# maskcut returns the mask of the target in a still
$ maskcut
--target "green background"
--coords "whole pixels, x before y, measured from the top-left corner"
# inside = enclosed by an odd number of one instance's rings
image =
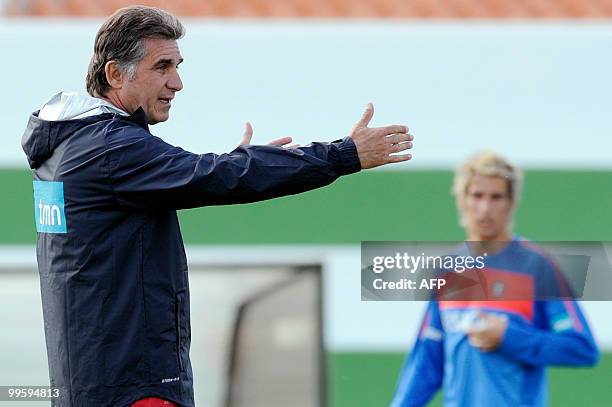
[[[388,406],[391,400],[400,369],[405,355],[396,353],[363,353],[337,353],[329,357],[331,372],[331,390],[330,397],[333,407],[371,407]],[[550,397],[549,406],[554,407],[574,406],[595,407],[612,406],[612,354],[608,353],[603,355],[598,366],[594,369],[572,368],[549,368],[549,393]],[[441,406],[442,393],[440,391],[429,405],[434,406]]]
[[[340,179],[329,187],[304,194],[255,204],[204,208],[181,211],[180,216],[184,238],[187,244],[355,244],[363,240],[459,240],[463,238],[462,230],[458,227],[455,207],[450,195],[452,172],[444,170],[430,171],[371,171]],[[533,240],[612,240],[612,215],[609,204],[612,200],[612,171],[550,171],[534,170],[527,172],[522,202],[516,215],[516,231]],[[329,355],[330,375],[330,399],[333,407],[377,407],[389,404],[404,355],[395,353],[340,352]],[[607,406],[612,398],[612,354],[603,354],[601,362],[595,369],[550,368],[551,406]],[[1,219],[6,231],[0,235],[0,244],[35,244],[35,234],[31,177],[27,170],[1,170],[0,181],[7,193]],[[432,404],[440,406],[440,394]]]
[[[463,238],[462,230],[458,226],[454,202],[450,197],[451,171],[371,171],[340,179],[329,187],[299,195],[253,204],[201,208],[181,211],[180,216],[183,236],[187,244],[343,244],[358,243],[362,240],[459,240]],[[516,231],[533,240],[612,240],[612,214],[608,206],[612,199],[612,171],[529,171],[526,175],[526,183],[521,204],[516,215]],[[29,172],[24,170],[1,170],[0,182],[7,194],[0,219],[8,232],[0,234],[0,244],[34,244],[35,238],[32,189]]]

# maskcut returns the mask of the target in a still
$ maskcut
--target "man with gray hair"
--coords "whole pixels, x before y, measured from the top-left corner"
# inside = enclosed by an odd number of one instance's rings
[[[410,154],[397,154],[412,147],[412,137],[404,125],[368,128],[374,110],[370,103],[347,137],[330,143],[314,143],[298,148],[284,148],[292,139],[284,137],[265,146],[251,145],[252,129],[248,123],[239,147],[227,154],[195,154],[173,146],[152,135],[148,126],[168,120],[173,99],[183,86],[177,69],[183,60],[177,42],[185,33],[182,25],[175,16],[155,8],[137,6],[118,10],[99,29],[87,77],[88,97],[72,93],[58,93],[31,117],[21,142],[34,176],[35,218],[38,235],[37,250],[51,385],[61,390],[53,406],[194,406],[193,381],[189,352],[191,338],[187,265],[176,210],[211,205],[246,203],[299,193],[330,184],[337,178],[364,169],[411,159]]]
[[[589,366],[597,362],[599,353],[587,322],[578,305],[570,296],[561,300],[554,285],[563,285],[556,264],[537,246],[512,234],[512,219],[517,206],[522,184],[522,173],[502,156],[485,150],[469,159],[455,171],[453,191],[467,243],[460,255],[487,256],[480,276],[482,295],[466,290],[470,294],[460,298],[462,290],[450,291],[453,301],[438,297],[429,303],[414,346],[402,369],[391,407],[417,407],[426,405],[439,388],[443,387],[445,407],[514,407],[519,406],[542,407],[548,405],[545,368],[550,365]],[[541,300],[535,288],[543,281],[547,283],[548,293],[557,293],[552,299]]]

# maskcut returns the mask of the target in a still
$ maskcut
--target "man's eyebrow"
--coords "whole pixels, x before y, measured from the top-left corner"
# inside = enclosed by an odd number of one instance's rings
[[[155,64],[155,66],[169,65],[173,65],[175,62],[175,60],[170,58],[159,59]],[[176,66],[180,65],[183,61],[185,59],[181,58],[180,58],[178,62],[177,61]]]

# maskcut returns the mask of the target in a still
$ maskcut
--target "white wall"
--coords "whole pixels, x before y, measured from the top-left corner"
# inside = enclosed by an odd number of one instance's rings
[[[278,246],[217,246],[211,247],[187,246],[187,254],[190,268],[231,264],[251,266],[317,263],[322,265],[324,274],[325,342],[328,349],[334,351],[368,350],[392,351],[409,349],[412,345],[424,311],[424,302],[361,302],[360,259],[360,246],[289,246]],[[0,321],[9,325],[22,324],[21,331],[12,331],[14,339],[20,341],[23,348],[31,346],[37,353],[44,344],[41,307],[36,273],[32,271],[28,280],[16,286],[0,285],[0,317]],[[612,301],[588,301],[581,303],[599,344],[605,350],[612,351],[612,325],[610,321]],[[5,278],[1,271],[15,267],[36,269],[35,247],[0,247],[0,278]],[[195,307],[205,299],[191,298]],[[21,333],[25,331],[29,332],[26,339]],[[27,320],[23,321],[21,315],[28,315]],[[194,313],[201,312],[194,308]]]
[[[452,167],[469,152],[486,147],[497,148],[521,165],[532,167],[611,167],[609,132],[612,127],[609,98],[612,93],[612,23],[575,22],[529,23],[525,22],[423,23],[395,21],[373,22],[316,22],[186,20],[187,36],[179,43],[186,63],[181,67],[185,88],[173,103],[171,122],[155,126],[154,133],[196,152],[222,152],[233,148],[240,138],[244,120],[252,120],[258,143],[291,134],[301,143],[313,140],[330,140],[346,135],[367,101],[374,101],[376,109],[374,124],[406,122],[418,139],[411,167]],[[19,142],[28,114],[39,107],[46,98],[58,90],[83,91],[86,68],[90,58],[94,35],[102,20],[0,20],[0,46],[5,59],[0,68],[4,94],[0,102],[1,141],[0,166],[25,165]]]

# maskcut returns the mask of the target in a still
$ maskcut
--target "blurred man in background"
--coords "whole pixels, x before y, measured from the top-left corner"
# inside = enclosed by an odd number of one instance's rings
[[[250,145],[253,130],[248,123],[240,147],[228,154],[194,154],[168,144],[151,134],[148,126],[168,120],[172,101],[183,86],[177,69],[183,60],[176,41],[184,35],[184,28],[175,16],[155,8],[138,6],[118,10],[99,28],[86,81],[89,95],[59,92],[31,116],[22,143],[34,176],[35,215],[38,234],[37,250],[51,386],[61,389],[60,397],[53,401],[54,406],[194,406],[193,381],[189,353],[191,337],[187,264],[176,210],[211,205],[246,203],[297,193],[328,185],[339,177],[364,169],[410,159],[410,155],[394,155],[413,146],[406,125],[367,128],[374,111],[370,104],[347,138],[330,143],[315,143],[299,148],[282,148],[292,140],[286,137],[266,146]],[[195,132],[199,117],[192,118]],[[299,228],[299,219],[289,227]]]
[[[468,243],[468,254],[475,255],[487,254],[483,275],[485,279],[483,291],[491,294],[483,301],[465,299],[453,301],[433,300],[429,303],[414,346],[403,367],[391,407],[416,407],[425,405],[441,386],[444,390],[444,405],[448,407],[490,407],[547,406],[547,386],[545,367],[549,365],[578,366],[592,366],[598,361],[599,353],[588,325],[577,303],[571,299],[538,301],[534,298],[513,298],[503,301],[503,291],[533,287],[546,280],[548,284],[564,284],[558,279],[542,279],[556,274],[556,265],[536,246],[512,234],[513,217],[521,193],[522,176],[518,169],[494,152],[483,152],[467,160],[455,173],[453,191]]]

